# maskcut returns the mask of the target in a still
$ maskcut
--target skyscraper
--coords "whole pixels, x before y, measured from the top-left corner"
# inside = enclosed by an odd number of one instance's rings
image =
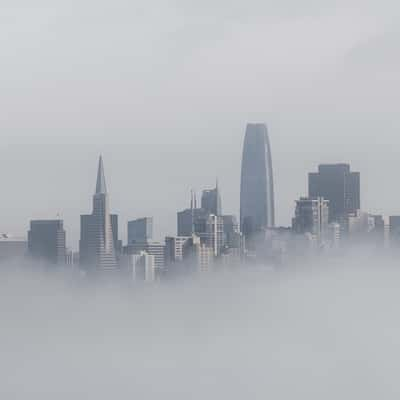
[[[322,197],[329,201],[330,221],[338,222],[344,217],[351,213],[356,213],[360,208],[360,172],[351,172],[349,164],[324,164],[319,166],[318,173],[309,173],[309,198]]]
[[[204,190],[202,193],[201,204],[201,208],[205,210],[208,214],[212,214],[217,216],[221,216],[222,214],[222,203],[220,194],[219,190],[218,181],[215,188],[210,190]]]
[[[224,244],[229,248],[241,248],[241,236],[239,226],[237,219],[234,215],[223,215],[224,239]]]
[[[194,225],[194,232],[200,239],[202,244],[204,244],[213,250],[215,256],[219,256],[221,254],[224,244],[224,227],[223,223],[224,221],[222,216],[218,216],[210,214],[201,218],[197,218]]]
[[[135,241],[147,241],[153,239],[153,217],[145,217],[128,222],[128,245]]]
[[[269,227],[274,227],[275,223],[274,196],[274,188],[271,149],[266,124],[248,124],[246,130],[244,142],[242,163],[241,180],[240,214],[240,220],[241,230],[245,236],[250,236],[254,233],[264,230]]]
[[[126,261],[128,264],[129,271],[134,281],[143,281],[150,282],[154,281],[156,277],[155,274],[156,269],[155,266],[155,256],[149,254],[145,251],[141,251],[140,253],[127,256]]]
[[[389,220],[390,230],[390,246],[396,249],[396,250],[400,250],[400,216],[390,216]]]
[[[113,226],[117,225],[115,218],[113,223],[109,210],[109,199],[106,186],[103,161],[101,156],[99,160],[96,188],[93,198],[93,211],[91,215],[81,215],[81,222],[80,257],[80,265],[90,273],[112,272],[117,270],[117,260],[114,239],[116,235],[113,231]]]
[[[296,201],[296,206],[295,217],[293,220],[293,230],[297,233],[302,234],[309,233],[317,243],[321,244],[325,240],[328,231],[329,211],[329,201],[322,198],[301,198]]]
[[[26,238],[18,237],[8,234],[0,234],[0,263],[14,259],[22,258],[27,255],[28,245]]]
[[[35,220],[30,222],[30,229],[28,233],[28,243],[29,255],[36,260],[50,264],[65,264],[66,248],[66,233],[63,227],[63,220]]]
[[[184,256],[184,260],[188,267],[188,271],[201,273],[210,271],[213,267],[215,254],[213,249],[202,242],[198,236],[194,234],[190,239],[186,250]]]
[[[145,251],[146,253],[155,257],[155,264],[156,272],[158,275],[162,273],[164,269],[165,265],[165,245],[161,243],[152,241],[147,241],[137,242],[133,242],[124,247],[124,254],[129,255],[140,254],[141,251]]]
[[[178,263],[183,261],[185,252],[185,249],[189,246],[191,237],[184,237],[179,236],[175,237],[165,237],[165,258],[166,264]]]
[[[197,201],[195,193],[192,190],[191,195],[190,208],[184,210],[177,213],[177,232],[178,236],[182,236],[191,237],[194,232],[194,228],[197,220],[201,218],[206,218],[208,214],[207,211],[202,208],[197,208]]]

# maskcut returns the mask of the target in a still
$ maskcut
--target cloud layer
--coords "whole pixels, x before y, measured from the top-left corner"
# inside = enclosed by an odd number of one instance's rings
[[[2,397],[19,399],[32,398],[123,398],[139,397],[143,399],[225,398],[240,399],[244,397],[286,399],[295,397],[312,399],[363,398],[397,398],[400,391],[397,376],[397,360],[400,350],[399,334],[400,326],[397,315],[399,272],[392,266],[365,265],[364,261],[354,261],[340,264],[311,267],[305,271],[295,270],[274,274],[269,271],[227,272],[192,282],[188,281],[157,287],[127,288],[81,287],[55,279],[24,273],[24,277],[12,275],[2,279],[0,295],[3,322],[0,334],[2,384],[0,390]]]

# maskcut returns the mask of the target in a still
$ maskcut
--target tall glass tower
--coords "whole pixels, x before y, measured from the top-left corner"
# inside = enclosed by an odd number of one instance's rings
[[[274,227],[275,223],[274,196],[274,188],[271,149],[266,124],[248,124],[246,130],[244,142],[242,163],[241,178],[240,217],[242,231],[245,236],[249,236],[254,233],[258,232],[270,227]]]

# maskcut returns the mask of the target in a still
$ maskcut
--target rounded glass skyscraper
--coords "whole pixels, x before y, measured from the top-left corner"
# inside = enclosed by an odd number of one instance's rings
[[[271,149],[266,124],[248,124],[246,130],[244,142],[242,163],[241,178],[240,215],[241,225],[241,229],[245,236],[264,230],[275,225],[274,188]]]

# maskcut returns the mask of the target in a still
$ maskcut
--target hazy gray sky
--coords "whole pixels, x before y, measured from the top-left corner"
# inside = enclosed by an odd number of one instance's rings
[[[365,210],[389,214],[400,213],[399,190],[396,184],[399,154],[400,32],[398,25],[400,7],[397,1],[340,0],[336,1],[177,1],[95,1],[89,0],[53,1],[2,0],[0,16],[1,68],[0,81],[0,165],[2,190],[1,231],[25,234],[29,218],[55,217],[58,212],[64,217],[73,248],[77,245],[80,213],[90,212],[98,154],[103,152],[113,211],[120,214],[123,232],[127,218],[154,215],[158,236],[175,233],[175,212],[188,204],[190,187],[201,189],[213,185],[217,174],[221,184],[225,213],[238,213],[240,158],[245,125],[249,121],[265,121],[270,128],[276,184],[277,223],[289,225],[295,198],[306,193],[306,174],[321,162],[350,162],[362,175],[362,203]]]

